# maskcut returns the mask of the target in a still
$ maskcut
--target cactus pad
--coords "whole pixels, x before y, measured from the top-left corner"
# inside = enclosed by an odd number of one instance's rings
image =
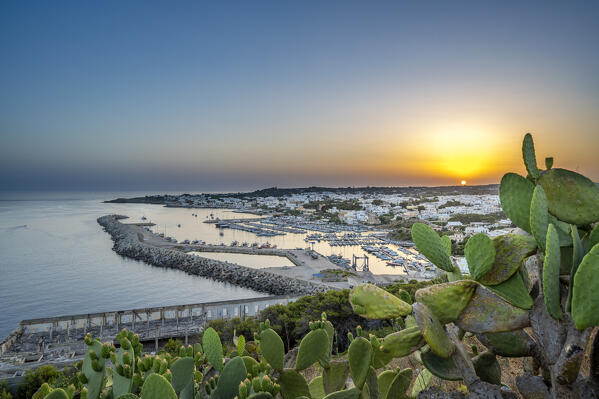
[[[412,392],[412,397],[416,398],[420,392],[425,390],[428,388],[432,375],[432,374],[427,368],[423,368],[416,378],[413,385]]]
[[[528,173],[535,180],[539,178],[540,173],[537,164],[534,145],[533,139],[531,134],[527,133],[523,140],[522,148],[523,160]]]
[[[373,352],[373,358],[371,364],[375,369],[379,369],[387,365],[394,357],[391,353],[382,351],[381,346],[381,341],[375,337],[371,337],[371,344]]]
[[[356,386],[361,389],[364,383],[369,370],[372,352],[372,348],[369,341],[362,337],[356,337],[351,343],[348,350],[349,363],[351,376]]]
[[[553,224],[550,224],[547,232],[545,257],[543,267],[542,283],[544,300],[548,313],[555,319],[562,319],[563,316],[560,301],[560,284],[559,280],[561,255],[558,234]]]
[[[291,369],[286,369],[281,372],[279,379],[281,397],[284,399],[295,399],[302,396],[309,397],[310,395],[309,388],[307,383],[304,377],[295,370]]]
[[[177,399],[177,395],[169,382],[166,378],[161,375],[156,373],[151,373],[146,379],[142,387],[141,394],[141,399]]]
[[[130,345],[127,351],[121,346],[117,351],[116,355],[117,365],[123,366],[128,365],[130,368],[130,375],[122,375],[117,372],[113,373],[113,385],[112,392],[115,397],[131,392],[133,382],[132,377],[135,370],[135,356],[129,353],[133,352],[133,349]],[[127,353],[127,356],[124,354]]]
[[[88,391],[88,398],[97,398],[104,387],[105,381],[104,375],[105,363],[106,362],[105,358],[101,356],[102,348],[102,344],[97,340],[91,340],[90,345],[87,346],[88,350],[84,358],[81,369],[83,374],[88,381],[84,384]],[[93,366],[94,360],[91,359],[91,350],[97,358],[96,360],[101,371],[96,371]]]
[[[413,370],[409,368],[401,370],[396,376],[389,387],[388,392],[386,398],[390,399],[406,397],[406,392],[410,385],[412,380],[413,374]]]
[[[497,332],[510,331],[523,328],[529,325],[528,311],[519,308],[512,305],[486,287],[479,285],[467,306],[460,315],[455,324],[463,330],[475,333],[493,333]]]
[[[477,375],[481,380],[489,383],[497,385],[501,385],[501,368],[494,354],[489,352],[485,352],[478,355],[472,359],[473,364]]]
[[[368,397],[371,398],[379,398],[380,393],[379,392],[379,388],[376,370],[371,366],[369,369],[364,387],[364,388],[368,388]]]
[[[529,180],[515,173],[508,173],[503,176],[500,185],[499,192],[501,205],[505,213],[512,222],[517,226],[529,233],[531,232],[530,225],[530,205],[534,189],[534,184]]]
[[[599,246],[597,243],[584,257],[581,262],[574,277],[572,304],[572,316],[577,329],[582,329],[599,325],[599,290],[597,290],[599,274]]]
[[[301,341],[299,347],[295,367],[296,370],[300,371],[305,369],[312,365],[313,363],[318,362],[325,368],[328,364],[330,359],[329,342],[329,337],[324,329],[319,328],[309,332]]]
[[[323,372],[323,383],[325,391],[328,394],[340,390],[344,388],[348,377],[350,372],[348,363],[344,361],[332,361],[329,363],[329,367],[325,368]]]
[[[244,362],[241,357],[234,357],[226,363],[219,377],[216,389],[211,396],[212,399],[228,399],[237,396],[240,383],[247,378],[247,373]]]
[[[513,305],[523,309],[532,309],[533,301],[523,281],[521,273],[514,273],[509,279],[500,284],[486,287],[491,290]]]
[[[406,356],[423,346],[425,342],[424,338],[418,326],[413,326],[415,327],[406,328],[397,332],[387,335],[383,340],[380,349],[382,352],[391,354],[394,358],[398,358]]]
[[[418,250],[430,261],[438,267],[446,272],[450,272],[455,269],[447,252],[446,245],[436,232],[428,225],[421,223],[413,223],[411,233],[413,241]]]
[[[486,234],[479,233],[470,237],[465,245],[464,252],[472,278],[477,280],[491,269],[496,256],[493,242]]]
[[[584,248],[577,229],[576,225],[571,225],[571,234],[573,246],[572,251],[572,263],[570,273],[570,279],[567,299],[566,304],[566,312],[571,312],[571,305],[573,290],[574,279],[577,269],[583,258],[585,254]],[[560,275],[561,273],[561,264],[560,266]]]
[[[495,260],[490,270],[477,281],[487,285],[494,285],[502,283],[511,277],[518,269],[525,258],[534,253],[537,247],[536,241],[532,237],[514,234],[507,234],[496,237],[492,240],[495,248]]]
[[[536,186],[533,193],[530,212],[530,221],[531,233],[535,238],[540,248],[544,250],[548,226],[549,222],[548,218],[549,218],[546,196],[542,186]]]
[[[558,168],[555,168],[542,173],[539,182],[545,191],[547,198],[548,208],[550,213],[562,221],[573,224],[582,225],[593,223],[599,220],[599,187],[589,179],[584,176],[572,171]]]
[[[263,355],[266,361],[276,370],[282,370],[284,366],[284,343],[278,334],[272,329],[268,328],[261,332],[260,337],[260,351]]]
[[[45,398],[46,399],[70,399],[68,394],[62,389],[61,388],[57,388],[57,389],[52,390],[52,392],[48,394]]]
[[[442,379],[455,381],[463,379],[462,378],[461,374],[454,361],[453,357],[443,358],[436,355],[429,347],[421,351],[420,357],[423,364],[432,374]]]
[[[171,372],[172,376],[171,384],[175,390],[176,393],[181,393],[186,386],[190,383],[193,383],[193,380],[195,368],[194,359],[190,357],[182,357],[173,362],[170,367]]]
[[[205,351],[206,359],[211,363],[213,367],[220,371],[224,370],[223,369],[223,351],[222,344],[218,335],[216,331],[210,326],[204,333],[202,339],[202,345]]]
[[[594,247],[595,245],[599,243],[599,224],[597,225],[596,225],[589,235],[589,238],[590,248]]]
[[[425,304],[443,325],[456,320],[471,298],[477,286],[476,282],[469,280],[462,280],[453,282],[433,285],[417,290],[415,294],[416,301]]]
[[[455,350],[455,346],[449,337],[443,326],[431,311],[423,304],[416,302],[413,307],[414,316],[424,338],[431,349],[436,354],[441,357],[446,358],[452,355]]]
[[[392,294],[382,289],[371,284],[363,284],[354,288],[350,293],[349,300],[355,313],[365,318],[372,319],[390,319],[405,316],[411,313],[411,305],[403,301]]]
[[[327,395],[324,399],[357,399],[359,398],[361,393],[359,389],[357,388],[353,388],[351,389],[346,390],[330,393],[332,394]]]
[[[448,256],[451,256],[452,250],[452,244],[451,240],[449,236],[443,235],[441,238],[443,244],[446,252]]]
[[[529,334],[524,330],[516,330],[514,331],[484,334],[478,334],[477,337],[481,343],[495,354],[504,357],[525,357],[531,355],[531,350],[535,344]]]
[[[570,227],[571,225],[558,219],[554,216],[549,213],[548,216],[548,224],[550,223],[555,226],[558,233],[560,244],[563,247],[572,245],[571,229]]]
[[[312,379],[308,385],[310,394],[311,399],[323,399],[326,395],[325,390],[324,392],[323,378],[322,376],[318,376],[313,379]]]
[[[386,399],[390,387],[393,381],[398,374],[396,371],[390,370],[386,370],[377,376],[377,380],[379,388],[379,397],[382,399]]]

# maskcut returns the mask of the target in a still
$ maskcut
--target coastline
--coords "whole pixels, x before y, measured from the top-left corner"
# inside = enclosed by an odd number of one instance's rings
[[[113,250],[120,255],[145,262],[155,266],[178,269],[192,275],[196,275],[274,295],[309,295],[335,288],[325,285],[311,282],[238,265],[230,263],[191,255],[171,246],[162,247],[145,242],[143,234],[133,225],[124,224],[119,221],[128,217],[121,215],[105,215],[96,220],[111,237],[114,243]]]

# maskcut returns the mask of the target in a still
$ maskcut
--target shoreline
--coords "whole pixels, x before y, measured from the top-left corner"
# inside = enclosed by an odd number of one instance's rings
[[[274,295],[309,295],[326,291],[335,287],[268,272],[261,269],[256,269],[221,261],[190,255],[172,245],[160,246],[146,242],[144,235],[139,227],[122,223],[119,221],[128,217],[121,215],[105,215],[96,220],[111,237],[114,244],[112,249],[118,254],[130,258],[143,261],[155,266],[178,269],[192,275],[196,275]],[[178,244],[178,248],[184,248]]]

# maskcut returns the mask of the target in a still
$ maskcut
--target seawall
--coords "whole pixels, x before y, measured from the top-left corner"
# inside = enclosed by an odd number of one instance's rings
[[[138,234],[133,227],[119,222],[127,216],[117,215],[100,216],[97,221],[111,237],[114,243],[113,250],[120,255],[146,262],[155,266],[179,269],[189,274],[201,276],[228,283],[275,295],[307,295],[325,291],[327,287],[307,281],[284,276],[225,262],[190,255],[176,249],[153,246],[140,240]]]

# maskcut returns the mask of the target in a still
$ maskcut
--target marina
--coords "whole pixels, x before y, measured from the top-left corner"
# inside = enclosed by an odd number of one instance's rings
[[[200,244],[230,247],[249,247],[253,248],[268,247],[286,249],[309,248],[327,257],[334,255],[331,259],[344,259],[338,263],[345,268],[352,269],[352,260],[354,256],[361,258],[367,256],[369,260],[369,272],[375,275],[415,276],[419,273],[431,274],[427,268],[430,264],[426,259],[417,257],[417,253],[410,250],[411,243],[396,242],[386,238],[386,232],[362,225],[337,225],[326,222],[312,221],[296,216],[258,216],[252,213],[243,214],[227,209],[215,209],[163,208],[157,207],[156,211],[146,215],[149,221],[155,222],[155,226],[146,226],[148,230],[159,235],[166,233],[165,237],[173,243],[188,244]],[[380,247],[385,246],[396,253],[376,251],[371,253],[365,250],[366,246]],[[163,220],[162,209],[167,209],[172,212],[170,220]],[[404,259],[406,267],[398,267]],[[130,222],[138,222],[132,216]]]

